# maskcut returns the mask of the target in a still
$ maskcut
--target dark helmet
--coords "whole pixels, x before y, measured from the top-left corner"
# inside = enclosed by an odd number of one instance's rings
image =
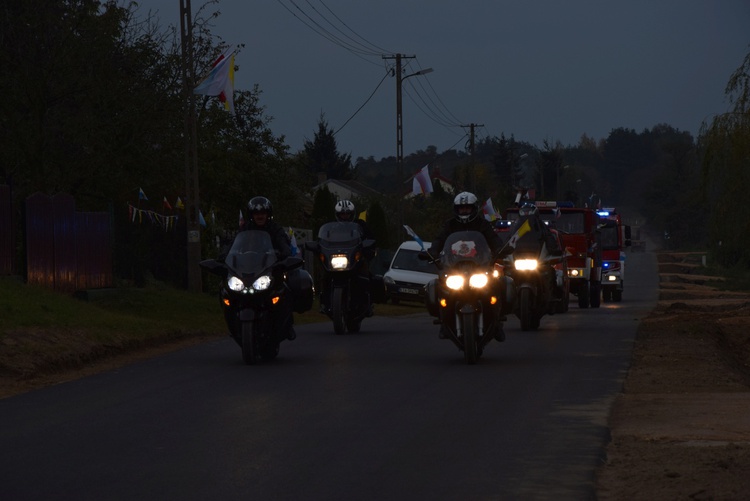
[[[527,202],[526,201],[519,209],[519,216],[529,216],[537,214],[538,212],[537,206],[531,203]]]
[[[479,210],[477,197],[473,193],[467,192],[460,192],[454,199],[454,212],[459,222],[468,223],[477,217]]]
[[[267,212],[269,219],[271,219],[273,215],[273,211],[271,202],[268,198],[260,196],[256,196],[251,199],[247,204],[249,212],[249,216],[251,217],[257,212]]]
[[[336,203],[335,208],[335,216],[338,221],[355,221],[355,207],[353,203],[349,200],[341,200]]]

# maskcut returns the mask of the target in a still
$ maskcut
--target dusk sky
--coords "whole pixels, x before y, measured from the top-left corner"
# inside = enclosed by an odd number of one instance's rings
[[[378,159],[396,155],[396,79],[388,74],[397,53],[416,57],[404,60],[404,77],[426,67],[435,70],[429,74],[408,77],[403,83],[403,136],[405,156],[434,144],[439,152],[465,147],[469,124],[477,124],[477,139],[504,135],[542,147],[543,140],[572,146],[585,134],[597,140],[606,138],[612,129],[623,127],[640,132],[662,122],[697,136],[702,121],[731,107],[724,93],[729,78],[750,51],[750,0],[588,0],[584,1],[538,0],[521,1],[491,0],[382,0],[370,2],[351,0],[223,0],[209,9],[221,11],[213,31],[230,45],[246,44],[236,58],[235,89],[248,90],[258,83],[261,103],[273,120],[270,126],[275,136],[283,135],[292,152],[302,149],[304,141],[313,139],[321,112],[334,132],[339,152]],[[140,14],[152,9],[162,24],[179,26],[179,0],[142,0]],[[194,14],[205,1],[191,0]]]

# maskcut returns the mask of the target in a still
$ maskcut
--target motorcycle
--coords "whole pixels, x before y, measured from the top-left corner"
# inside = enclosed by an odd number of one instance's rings
[[[441,336],[450,339],[463,353],[466,364],[475,364],[486,346],[493,339],[504,340],[503,323],[512,307],[515,291],[512,278],[501,275],[495,268],[493,255],[483,235],[476,231],[460,231],[452,234],[446,239],[440,259],[434,261],[438,264],[439,276],[426,285],[426,303],[429,314],[437,318],[436,323],[441,324]],[[427,253],[422,252],[421,259],[432,259]]]
[[[287,339],[293,328],[293,312],[302,313],[311,308],[314,294],[312,278],[302,267],[303,261],[300,257],[289,257],[279,261],[267,231],[247,230],[237,234],[225,260],[208,259],[199,263],[202,268],[222,278],[219,297],[230,335],[241,348],[243,361],[250,366],[275,359],[278,355],[281,341]]]
[[[516,287],[516,302],[513,309],[514,314],[519,318],[522,331],[537,330],[540,324],[541,317],[547,314],[551,315],[558,312],[562,313],[567,309],[568,295],[567,284],[563,275],[568,273],[563,253],[550,254],[546,241],[540,241],[539,235],[532,232],[520,239],[512,253],[506,257],[503,263],[503,274],[512,278]]]
[[[305,248],[316,254],[325,271],[326,287],[322,288],[329,294],[327,316],[332,320],[335,334],[339,335],[349,332],[354,333],[360,331],[361,323],[372,311],[373,293],[379,286],[383,293],[377,296],[385,295],[382,277],[368,278],[362,269],[367,266],[365,255],[374,253],[375,240],[371,239],[363,239],[360,226],[353,222],[329,222],[320,227],[318,234],[318,241],[305,242]]]

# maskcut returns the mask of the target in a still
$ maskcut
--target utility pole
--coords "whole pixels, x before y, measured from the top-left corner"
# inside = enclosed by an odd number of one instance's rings
[[[470,178],[470,191],[476,194],[476,184],[475,161],[475,128],[485,126],[482,124],[469,123],[469,125],[465,125],[461,127],[469,127],[470,129],[469,149],[470,153],[469,180]]]
[[[185,202],[187,236],[187,272],[188,290],[192,292],[200,292],[202,288],[202,279],[199,264],[201,256],[201,247],[199,213],[200,208],[197,154],[197,138],[195,97],[193,92],[195,79],[194,70],[192,31],[192,17],[190,0],[180,0],[180,15],[181,27],[183,91],[187,106],[186,107],[184,126],[186,195]]]
[[[402,83],[405,78],[403,76],[402,59],[411,59],[417,56],[407,56],[399,53],[391,56],[382,56],[383,59],[395,59],[396,63],[396,67],[393,74],[396,78],[396,100],[397,114],[396,118],[397,140],[397,167],[398,187],[399,207],[402,196],[401,190],[403,183],[403,131],[402,108]]]

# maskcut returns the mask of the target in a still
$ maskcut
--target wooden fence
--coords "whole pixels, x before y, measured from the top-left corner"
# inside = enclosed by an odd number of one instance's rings
[[[113,287],[112,223],[110,214],[98,212],[76,212],[74,198],[66,193],[53,196],[37,193],[28,197],[25,202],[24,236],[26,265],[25,274],[27,283],[41,285],[62,292],[73,292],[82,290]],[[10,192],[5,185],[0,188],[0,274],[11,274],[14,269],[15,250],[13,237],[15,230]]]

